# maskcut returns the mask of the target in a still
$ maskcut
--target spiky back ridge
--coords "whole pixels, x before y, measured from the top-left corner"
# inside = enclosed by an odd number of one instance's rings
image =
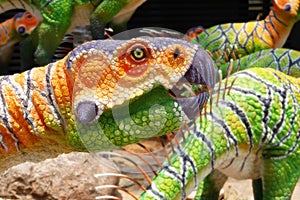
[[[141,199],[172,199],[181,194],[181,198],[184,199],[192,187],[197,184],[214,169],[222,166],[222,171],[229,167],[236,173],[247,175],[245,168],[246,164],[249,164],[251,155],[260,156],[266,156],[270,158],[283,158],[292,154],[299,154],[300,124],[300,80],[286,75],[273,69],[266,69],[252,68],[235,74],[229,78],[227,88],[220,90],[221,93],[225,92],[225,97],[218,99],[216,93],[213,98],[214,104],[213,112],[202,117],[202,121],[197,120],[195,128],[190,130],[190,134],[184,144],[175,151],[178,153],[171,156],[171,161],[169,165],[165,165],[146,192],[142,194]],[[197,174],[201,176],[197,180]],[[224,84],[221,88],[225,88]]]

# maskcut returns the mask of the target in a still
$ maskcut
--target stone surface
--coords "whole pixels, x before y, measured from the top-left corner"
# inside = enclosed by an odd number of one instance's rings
[[[41,199],[45,200],[66,199],[94,199],[98,196],[106,194],[111,194],[113,191],[109,189],[98,191],[94,190],[96,186],[107,184],[110,185],[114,185],[118,184],[118,179],[113,177],[94,178],[94,174],[107,172],[112,173],[118,173],[117,169],[113,163],[103,158],[98,158],[96,159],[88,153],[71,153],[67,154],[63,154],[53,159],[48,159],[39,163],[27,162],[20,164],[9,169],[0,175],[0,197],[4,199]]]

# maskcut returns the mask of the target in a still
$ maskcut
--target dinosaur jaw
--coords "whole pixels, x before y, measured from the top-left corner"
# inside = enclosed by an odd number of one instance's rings
[[[199,49],[196,54],[191,65],[185,74],[169,92],[170,96],[171,96],[178,101],[186,115],[192,120],[199,115],[203,107],[207,102],[210,94],[216,82],[216,75],[217,73],[215,65],[210,56],[206,55],[207,54],[203,50]]]
[[[173,98],[180,104],[182,109],[189,119],[194,120],[200,114],[203,107],[207,102],[209,98],[210,91],[206,84],[197,84],[199,85],[193,84],[178,84],[175,86],[170,90],[169,91],[169,95]]]

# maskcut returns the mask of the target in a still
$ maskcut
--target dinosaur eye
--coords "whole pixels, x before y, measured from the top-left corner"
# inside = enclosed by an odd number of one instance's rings
[[[131,51],[130,53],[132,58],[133,59],[138,62],[144,60],[147,56],[146,50],[145,48],[141,46],[136,46],[138,47],[134,47]]]
[[[291,9],[291,5],[289,4],[285,4],[284,9],[286,11],[290,11]]]
[[[25,34],[25,30],[26,30],[24,26],[20,26],[20,28],[19,26],[17,30],[20,35],[24,35]]]
[[[152,59],[154,54],[152,49],[150,45],[146,42],[142,40],[134,39],[134,40],[124,43],[124,47],[123,48],[119,48],[117,52],[117,65],[126,72],[127,75],[131,77],[139,77],[143,75],[148,69],[149,63],[153,61],[154,62]]]

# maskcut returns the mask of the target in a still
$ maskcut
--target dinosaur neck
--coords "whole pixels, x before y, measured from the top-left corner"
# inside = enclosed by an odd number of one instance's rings
[[[185,183],[186,187],[185,191],[180,191],[181,197],[182,199],[193,190],[195,186],[200,184],[205,177],[215,169],[222,165],[225,160],[228,160],[229,157],[233,159],[236,155],[234,148],[234,143],[229,144],[228,141],[229,140],[228,136],[224,134],[225,130],[218,125],[208,116],[200,122],[200,120],[196,121],[194,130],[192,130],[192,134],[187,137],[187,140],[182,148],[182,152],[185,152],[181,158],[186,164],[181,163],[181,170],[187,170],[189,174]],[[197,168],[197,173],[194,172],[191,164],[193,160],[196,170]],[[201,159],[198,158],[201,157]]]
[[[155,178],[155,182],[152,183],[152,187],[146,192],[142,194],[141,199],[148,199],[149,196],[157,195],[154,199],[163,199],[158,195],[167,184],[172,189],[172,193],[164,193],[166,199],[185,199],[190,192],[215,168],[221,165],[223,160],[222,160],[228,149],[232,149],[233,147],[228,146],[228,139],[224,134],[224,129],[215,124],[209,117],[205,117],[202,122],[196,120],[195,126],[188,131],[189,133],[185,138],[183,145],[176,148],[174,153],[170,157],[170,164],[165,164],[159,175]],[[158,184],[163,182],[164,184]]]
[[[14,18],[7,20],[4,22],[0,24],[0,36],[1,34],[0,42],[0,46],[6,45],[11,46],[12,46],[19,41],[17,40],[11,41],[12,38],[15,38],[16,40],[15,34],[16,34],[14,30]]]
[[[283,46],[287,39],[296,21],[295,17],[294,17],[283,12],[275,8],[274,8],[270,10],[269,14],[264,20],[260,21],[263,25],[264,29],[263,27],[262,33],[264,36],[265,40],[269,41],[272,45],[270,46],[273,48],[278,48]],[[264,31],[267,30],[269,31]]]
[[[68,137],[75,137],[75,127],[73,117],[71,113],[71,103],[69,86],[67,80],[63,67],[63,60],[57,63],[51,64],[45,67],[34,68],[21,74],[17,74],[10,76],[3,76],[0,80],[0,101],[1,105],[0,116],[0,127],[1,141],[0,153],[7,155],[17,153],[21,153],[30,149],[34,151],[33,147],[42,142],[53,141],[66,147],[66,149],[70,149],[68,142]],[[51,145],[54,149],[57,146]],[[59,151],[63,149],[62,147]]]

